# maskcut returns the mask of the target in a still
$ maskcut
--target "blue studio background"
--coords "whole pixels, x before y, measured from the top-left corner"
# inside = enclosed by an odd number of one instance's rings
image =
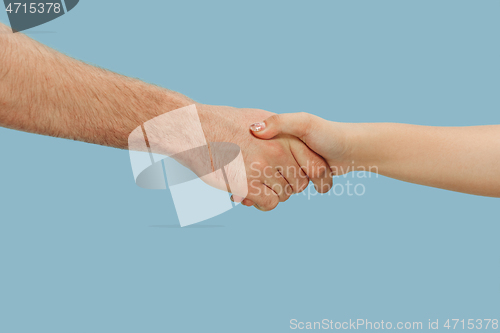
[[[239,207],[193,227],[174,228],[178,222],[169,192],[140,189],[133,181],[128,152],[94,145],[0,129],[1,169],[0,206],[0,332],[290,332],[290,320],[306,321],[364,319],[372,321],[422,321],[456,319],[500,318],[500,224],[498,199],[477,197],[399,182],[385,177],[350,181],[366,185],[365,196],[297,195],[270,213]],[[82,0],[71,12],[51,22],[25,32],[34,39],[78,59],[178,91],[202,103],[260,108],[280,113],[306,111],[331,120],[354,122],[399,122],[428,125],[475,125],[500,123],[499,2],[493,0],[381,1],[154,1]],[[6,12],[0,11],[0,22],[8,23]]]

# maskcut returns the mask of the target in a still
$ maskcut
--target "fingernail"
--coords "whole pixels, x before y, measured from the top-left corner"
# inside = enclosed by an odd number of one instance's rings
[[[261,130],[265,129],[266,125],[264,122],[257,122],[259,123],[255,123],[250,126],[250,129],[255,132],[261,131]]]
[[[231,198],[232,201],[236,203],[240,203],[242,202],[244,198],[236,195],[232,195]]]

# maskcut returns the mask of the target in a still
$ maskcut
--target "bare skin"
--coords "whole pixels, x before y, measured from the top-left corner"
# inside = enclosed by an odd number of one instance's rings
[[[334,174],[340,174],[352,171],[370,171],[370,167],[382,175],[408,182],[418,184],[481,196],[500,197],[500,125],[460,127],[436,127],[389,123],[341,123],[329,121],[307,113],[273,115],[263,123],[251,126],[255,136],[264,139],[270,139],[278,135],[287,134],[297,136],[310,148],[325,158]]]
[[[257,109],[239,109],[223,106],[215,106],[200,104],[181,94],[98,68],[68,57],[31,39],[20,33],[13,34],[9,28],[0,23],[0,126],[22,131],[75,140],[127,150],[129,134],[143,123],[167,112],[195,104],[200,118],[207,142],[229,142],[237,144],[241,149],[245,163],[249,187],[247,202],[262,210],[270,210],[289,198],[291,194],[300,192],[306,187],[310,179],[316,183],[332,183],[327,173],[320,174],[313,171],[328,166],[322,157],[313,152],[300,140],[292,136],[282,135],[269,142],[256,139],[248,129],[248,124],[273,115],[273,113]],[[262,173],[255,175],[255,169],[267,168],[275,171],[271,177]],[[289,173],[279,172],[289,165],[299,172]],[[256,162],[257,166],[252,169],[251,164]]]

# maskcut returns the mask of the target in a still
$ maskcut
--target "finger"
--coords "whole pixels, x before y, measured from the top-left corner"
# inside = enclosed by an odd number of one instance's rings
[[[232,194],[230,200],[236,203],[240,203],[246,206],[253,206],[254,204],[254,202],[248,199]]]
[[[312,124],[314,119],[312,115],[303,112],[301,113],[296,113],[273,115],[262,122],[251,124],[250,129],[255,136],[262,139],[270,139],[280,134],[289,134],[297,137],[303,140],[310,133]]]
[[[283,154],[281,150],[277,150],[267,162],[263,163],[258,163],[259,167],[257,170],[254,165],[251,169],[259,172],[252,173],[248,176],[252,181],[257,180],[268,187],[275,192],[281,202],[287,201],[293,193],[293,191],[288,181],[281,172],[283,168],[282,165],[297,165],[297,164],[291,153]],[[256,138],[252,140],[259,141]],[[251,199],[247,194],[247,198]],[[251,200],[256,203],[256,200]]]
[[[247,196],[245,200],[247,199],[255,204],[255,206],[264,211],[268,211],[273,209],[279,204],[280,200],[279,196],[274,191],[257,179],[250,181],[249,183],[249,187]]]
[[[242,197],[234,194],[230,196],[232,197],[230,198],[231,200],[232,201],[236,203],[240,203],[245,199]]]
[[[266,185],[277,194],[281,202],[287,201],[293,193],[292,188],[288,181],[283,175],[281,171],[283,169],[280,167],[276,167],[272,173],[272,177],[267,177],[262,181]]]
[[[236,195],[233,195],[230,197],[231,201],[232,201],[236,203],[240,203],[245,206],[254,206],[254,202],[248,199],[240,197]]]
[[[252,201],[248,199],[244,199],[242,202],[243,205],[249,207],[254,206],[254,205],[253,201]]]
[[[315,185],[316,190],[320,193],[325,193],[329,191],[333,185],[333,181],[330,167],[323,158],[311,150],[302,142],[298,140],[290,140],[290,148],[295,159],[303,171]]]
[[[288,182],[289,186],[286,190],[288,196],[289,196],[295,193],[299,193],[303,191],[307,186],[310,180],[296,160],[293,156],[290,156],[290,161],[282,166],[279,170],[283,177]],[[298,142],[302,143],[301,142],[296,139],[294,139]]]

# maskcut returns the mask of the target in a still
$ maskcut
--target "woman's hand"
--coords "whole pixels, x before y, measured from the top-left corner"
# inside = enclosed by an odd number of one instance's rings
[[[350,124],[340,123],[325,120],[319,117],[306,113],[296,113],[292,114],[284,114],[274,115],[268,118],[263,122],[255,123],[249,127],[255,136],[261,139],[271,139],[280,135],[292,135],[298,138],[302,141],[312,150],[324,158],[330,168],[331,175],[339,175],[354,171],[351,158],[352,148],[350,136]]]

